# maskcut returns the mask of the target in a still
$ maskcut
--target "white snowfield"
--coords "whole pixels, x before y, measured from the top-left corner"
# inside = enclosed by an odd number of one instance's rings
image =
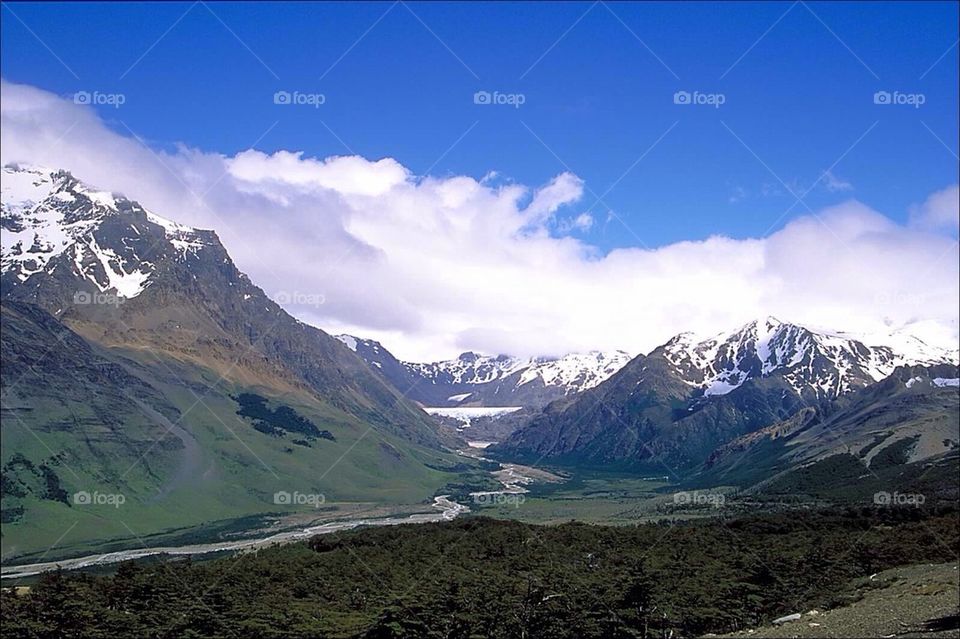
[[[22,282],[34,275],[52,269],[51,261],[62,255],[67,255],[76,274],[95,285],[102,292],[110,292],[121,298],[128,299],[136,297],[148,287],[154,270],[153,264],[129,253],[125,256],[98,244],[94,233],[107,218],[120,213],[120,204],[127,201],[122,196],[94,189],[73,178],[69,173],[43,167],[22,164],[3,166],[0,184],[0,214],[5,222],[0,247],[0,272],[14,271],[18,280]],[[148,221],[163,228],[167,239],[183,260],[208,245],[197,230],[145,211]],[[136,236],[142,232],[134,225],[130,228]]]
[[[957,352],[932,346],[914,336],[901,332],[885,335],[861,335],[815,330],[767,317],[750,323],[734,331],[703,339],[689,333],[680,334],[662,347],[665,358],[676,367],[687,384],[703,389],[704,397],[723,395],[737,388],[750,379],[778,373],[799,393],[810,388],[820,397],[836,397],[857,386],[888,377],[898,366],[957,363]]]
[[[521,410],[522,407],[424,407],[423,410],[429,414],[444,417],[451,418],[461,423],[463,428],[469,427],[474,419],[485,417],[497,418]]]

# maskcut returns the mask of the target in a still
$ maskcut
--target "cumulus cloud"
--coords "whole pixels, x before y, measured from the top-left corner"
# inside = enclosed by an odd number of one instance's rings
[[[94,185],[126,194],[159,214],[189,225],[215,229],[239,266],[272,297],[294,301],[286,309],[299,318],[331,332],[348,332],[381,340],[400,357],[419,360],[447,357],[468,349],[524,355],[559,354],[576,350],[620,348],[644,353],[680,331],[716,332],[765,314],[817,326],[868,332],[931,325],[942,339],[956,340],[959,274],[957,246],[951,234],[938,233],[950,202],[936,194],[915,209],[916,223],[904,227],[853,199],[795,221],[766,238],[736,239],[718,236],[653,248],[622,248],[604,254],[577,234],[590,229],[594,218],[574,210],[584,191],[582,179],[570,173],[544,177],[544,184],[526,187],[491,173],[485,176],[417,177],[395,158],[311,157],[294,149],[267,154],[253,148],[230,157],[184,146],[168,151],[147,147],[122,125],[110,129],[92,110],[39,89],[3,82],[0,160],[67,168]],[[323,297],[325,304],[296,303]],[[956,186],[952,191],[955,229]]]
[[[328,158],[324,160],[303,157],[303,152],[279,151],[270,156],[255,150],[247,150],[226,161],[230,174],[239,181],[263,184],[275,184],[285,187],[293,187],[303,190],[333,190],[344,194],[377,196],[382,195],[409,179],[409,172],[392,158],[386,158],[373,162],[354,156]]]

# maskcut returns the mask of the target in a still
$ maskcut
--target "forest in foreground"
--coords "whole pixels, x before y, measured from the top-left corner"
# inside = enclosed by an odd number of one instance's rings
[[[575,523],[541,526],[476,517],[444,523],[373,528],[316,537],[309,541],[216,560],[121,564],[112,576],[51,573],[24,590],[2,589],[3,637],[412,637],[435,638],[502,637],[675,637],[734,631],[766,623],[782,614],[849,604],[849,581],[893,566],[955,560],[960,549],[960,522],[956,508],[934,509],[910,508],[786,512],[738,518],[612,527]]]

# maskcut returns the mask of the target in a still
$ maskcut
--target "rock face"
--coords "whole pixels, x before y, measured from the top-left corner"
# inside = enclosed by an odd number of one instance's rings
[[[550,402],[592,388],[613,374],[629,361],[630,356],[624,351],[576,353],[556,358],[518,358],[505,355],[487,356],[467,351],[455,359],[429,363],[401,362],[378,342],[341,334],[339,338],[404,395],[426,406],[441,407],[472,406],[541,408]]]
[[[935,349],[910,336],[898,336],[900,347],[869,345],[852,336],[813,330],[766,317],[731,332],[704,339],[682,333],[645,356],[639,356],[605,382],[574,397],[552,403],[491,453],[524,458],[548,458],[567,463],[655,467],[663,463],[680,470],[701,464],[718,445],[788,418],[805,407],[818,406],[883,379],[901,365],[931,365],[956,362],[956,353]]]

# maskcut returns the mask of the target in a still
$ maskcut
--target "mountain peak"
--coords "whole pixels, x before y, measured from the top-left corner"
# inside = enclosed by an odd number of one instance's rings
[[[818,397],[833,398],[853,388],[877,381],[887,376],[899,365],[948,363],[955,359],[951,353],[930,347],[919,340],[913,341],[900,337],[899,343],[892,346],[890,340],[877,339],[863,340],[849,334],[814,330],[769,316],[754,320],[734,331],[721,333],[707,339],[701,339],[690,333],[681,333],[656,350],[676,369],[686,384],[702,389],[704,397],[727,394],[750,380],[773,376],[783,377],[798,394],[811,393]]]
[[[3,167],[3,180],[0,192],[0,225],[4,230],[0,252],[0,272],[3,278],[21,283],[43,274],[70,279],[70,274],[93,285],[101,292],[112,292],[124,299],[135,297],[149,286],[159,258],[166,255],[175,260],[193,259],[205,246],[220,245],[215,233],[181,225],[154,214],[120,194],[96,189],[78,180],[68,171],[26,164],[9,164]]]
[[[771,315],[768,316],[758,317],[747,324],[748,327],[753,327],[762,331],[767,331],[774,330],[786,323]]]

